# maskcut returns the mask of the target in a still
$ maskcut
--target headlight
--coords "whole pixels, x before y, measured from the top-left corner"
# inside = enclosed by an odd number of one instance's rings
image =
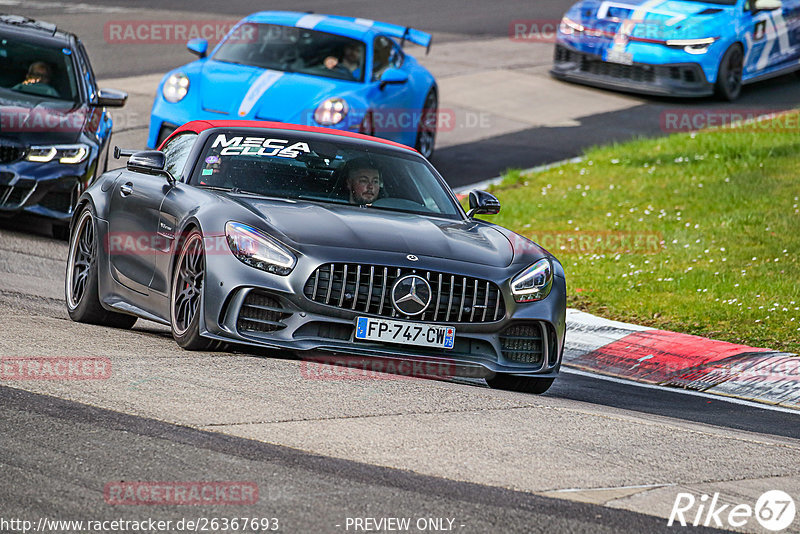
[[[235,257],[244,263],[255,268],[279,275],[288,275],[293,269],[296,263],[296,257],[282,245],[270,237],[256,229],[244,224],[230,221],[226,225],[225,230],[227,243]]]
[[[190,84],[189,79],[184,73],[173,73],[168,77],[163,86],[162,91],[163,97],[169,102],[176,103],[182,100],[188,92],[189,86]]]
[[[696,55],[705,54],[708,50],[711,44],[712,44],[719,39],[715,37],[710,38],[694,39],[689,39],[667,40],[666,44],[668,47],[683,48],[685,52]]]
[[[545,258],[528,267],[514,278],[511,283],[511,288],[515,301],[520,302],[530,302],[543,299],[548,296],[552,287],[553,277],[553,273],[552,266],[549,260]]]
[[[317,123],[321,125],[328,126],[337,124],[343,120],[349,111],[349,107],[347,103],[343,98],[333,97],[327,99],[319,105],[314,114],[314,118]]]
[[[563,34],[567,35],[571,35],[575,33],[582,33],[585,28],[580,24],[564,16],[559,26],[559,31]]]
[[[37,146],[30,147],[26,157],[28,161],[45,163],[58,159],[59,163],[70,164],[77,164],[82,162],[89,156],[89,147],[82,144],[77,144],[73,145]]]

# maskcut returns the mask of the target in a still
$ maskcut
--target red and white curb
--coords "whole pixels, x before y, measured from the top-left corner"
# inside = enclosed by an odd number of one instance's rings
[[[800,359],[797,355],[719,341],[603,319],[571,308],[567,313],[567,329],[564,356],[564,366],[591,372],[654,385],[675,387],[796,409],[800,409]]]

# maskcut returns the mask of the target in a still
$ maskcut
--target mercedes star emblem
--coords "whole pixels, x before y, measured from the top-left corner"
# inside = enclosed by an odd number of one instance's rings
[[[428,307],[430,303],[432,295],[431,287],[425,279],[416,275],[407,275],[397,280],[393,286],[391,296],[394,307],[401,313],[408,316],[414,316],[423,313]]]

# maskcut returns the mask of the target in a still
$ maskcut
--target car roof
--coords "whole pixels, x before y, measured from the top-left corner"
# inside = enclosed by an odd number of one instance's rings
[[[241,22],[266,23],[311,29],[363,40],[376,33],[371,27],[374,21],[366,19],[355,19],[351,21],[335,16],[305,12],[277,11],[264,11],[249,15]]]
[[[356,139],[374,143],[378,143],[406,150],[418,154],[418,151],[411,147],[392,141],[353,132],[344,131],[328,128],[264,121],[240,120],[197,120],[186,123],[178,128],[163,142],[161,147],[171,138],[183,132],[192,132],[199,133],[214,128],[253,128],[305,132],[325,134],[352,139]]]
[[[40,44],[52,44],[62,46],[67,45],[71,45],[73,40],[77,39],[76,35],[58,29],[55,24],[43,21],[39,21],[28,17],[16,15],[0,14],[0,31],[4,34],[12,33],[21,37],[27,42],[36,42]]]

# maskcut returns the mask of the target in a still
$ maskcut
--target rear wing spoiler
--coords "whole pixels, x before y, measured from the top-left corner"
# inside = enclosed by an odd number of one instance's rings
[[[334,16],[329,17],[350,22],[364,26],[368,26],[377,32],[399,39],[402,46],[408,41],[426,48],[426,53],[429,53],[433,37],[429,34],[412,28],[367,19],[350,17]]]

